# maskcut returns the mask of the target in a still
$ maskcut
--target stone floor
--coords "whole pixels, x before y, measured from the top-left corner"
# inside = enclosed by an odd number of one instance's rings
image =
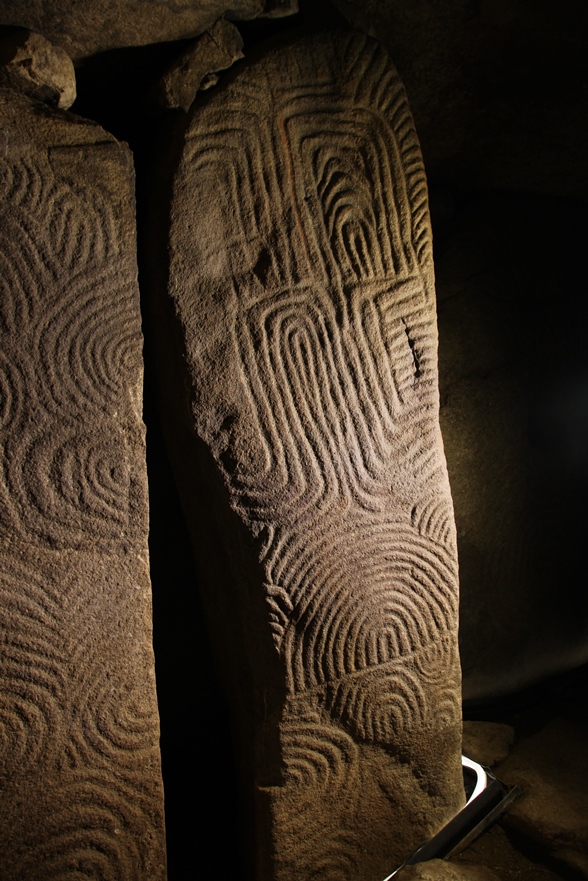
[[[588,690],[588,668],[584,667],[528,689],[517,696],[485,708],[465,706],[465,715],[470,719],[465,723],[464,750],[475,754],[471,757],[492,766],[493,773],[507,785],[517,784],[523,793],[498,822],[451,862],[455,869],[482,866],[504,881],[564,881],[588,878],[588,708],[586,698]],[[513,732],[514,740],[507,756],[503,755],[508,747],[508,724]],[[474,721],[476,717],[484,719],[484,724]]]

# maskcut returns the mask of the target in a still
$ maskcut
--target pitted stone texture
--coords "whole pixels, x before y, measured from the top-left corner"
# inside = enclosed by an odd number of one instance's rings
[[[0,85],[11,87],[32,97],[63,109],[70,108],[76,97],[76,86],[75,73],[72,61],[65,51],[59,47],[53,45],[43,37],[24,28],[0,30]]]
[[[99,52],[117,48],[190,38],[202,33],[224,14],[233,19],[253,19],[259,16],[276,17],[289,15],[298,11],[297,0],[235,0],[231,3],[221,0],[135,0],[84,0],[83,4],[74,0],[39,0],[33,4],[28,0],[0,0],[0,24],[24,27],[41,33],[52,42],[63,47],[74,61],[79,60]]]
[[[60,881],[82,870],[85,876],[163,881],[165,874],[163,812],[151,629],[151,605],[147,550],[147,499],[144,426],[141,419],[142,347],[135,251],[133,173],[129,151],[96,126],[66,115],[8,90],[0,90],[3,147],[0,157],[0,326],[2,330],[0,449],[0,728],[3,732],[0,837],[3,881]]]
[[[169,288],[182,358],[175,377],[162,377],[162,402],[178,396],[181,417],[169,431],[221,658],[240,722],[247,773],[257,789],[259,878],[380,878],[462,807],[460,683],[457,649],[457,575],[453,514],[438,423],[435,304],[426,183],[418,143],[399,77],[380,45],[359,35],[342,34],[309,38],[268,54],[193,111],[173,189]]]

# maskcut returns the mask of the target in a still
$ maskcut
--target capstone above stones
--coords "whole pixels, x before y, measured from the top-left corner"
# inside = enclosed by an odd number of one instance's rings
[[[42,0],[33,4],[27,0],[0,0],[0,24],[25,27],[43,34],[50,41],[64,48],[73,60],[77,61],[97,53],[117,48],[190,38],[202,33],[224,14],[233,19],[251,19],[260,16],[276,17],[293,14],[297,11],[297,0],[235,0],[231,4],[224,0],[148,0],[86,0],[82,3],[71,0]]]

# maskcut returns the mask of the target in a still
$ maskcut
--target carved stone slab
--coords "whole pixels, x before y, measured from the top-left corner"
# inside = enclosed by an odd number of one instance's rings
[[[151,604],[147,549],[147,503],[142,402],[142,346],[135,255],[133,172],[129,151],[96,126],[50,109],[16,93],[0,90],[2,149],[0,153],[0,745],[0,848],[2,881],[55,881],[81,877],[162,881],[165,877],[162,798],[151,630]]]
[[[173,189],[169,287],[187,373],[164,387],[165,400],[187,388],[182,423],[170,429],[218,645],[219,658],[232,685],[246,767],[256,786],[259,878],[380,879],[462,807],[463,793],[460,760],[460,682],[457,652],[457,575],[453,514],[438,423],[436,324],[427,188],[418,143],[399,77],[379,44],[357,34],[310,37],[266,55],[193,113]]]

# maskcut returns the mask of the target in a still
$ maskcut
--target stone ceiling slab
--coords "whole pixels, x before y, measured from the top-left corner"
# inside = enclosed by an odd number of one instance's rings
[[[230,4],[223,0],[181,0],[174,2],[166,0],[86,0],[82,4],[71,0],[37,0],[33,4],[27,0],[0,0],[0,24],[25,27],[40,33],[52,42],[64,48],[75,62],[91,55],[116,48],[145,45],[151,43],[186,39],[202,33],[224,14],[234,19],[251,19],[260,16],[274,17],[297,12],[297,0],[237,0]]]

